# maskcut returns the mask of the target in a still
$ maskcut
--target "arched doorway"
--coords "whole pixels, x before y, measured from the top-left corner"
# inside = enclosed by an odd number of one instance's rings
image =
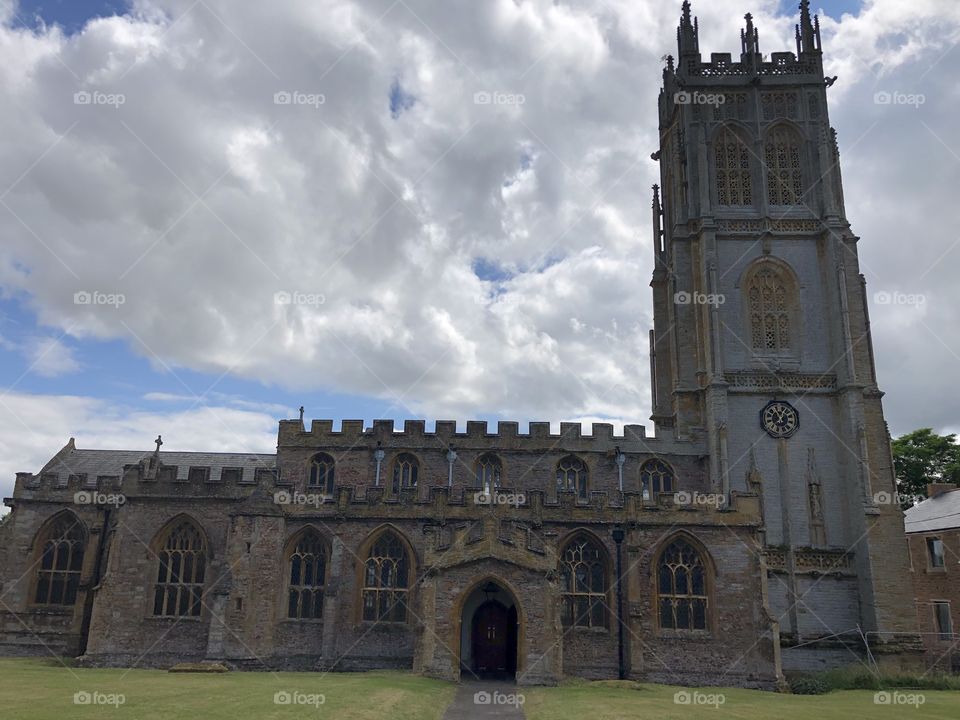
[[[517,669],[518,625],[518,607],[511,592],[495,581],[489,580],[474,588],[466,598],[463,604],[461,623],[460,654],[461,675],[466,677],[514,679]]]

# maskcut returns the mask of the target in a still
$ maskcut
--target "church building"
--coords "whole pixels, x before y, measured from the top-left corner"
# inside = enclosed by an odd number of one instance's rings
[[[895,501],[892,457],[875,370],[864,279],[858,267],[857,242],[846,217],[836,134],[830,123],[818,20],[802,0],[794,50],[762,54],[753,18],[746,15],[739,54],[702,54],[689,2],[683,2],[676,56],[667,57],[658,104],[660,182],[652,192],[653,328],[650,333],[653,435],[640,425],[613,426],[531,422],[523,433],[518,423],[406,423],[281,419],[275,454],[179,452],[161,449],[107,450],[77,448],[72,438],[39,472],[18,473],[9,518],[0,527],[0,654],[79,656],[89,666],[169,667],[182,662],[217,661],[238,669],[406,669],[440,678],[508,677],[520,684],[554,684],[565,676],[774,688],[785,671],[823,669],[857,662],[869,653],[881,665],[905,667],[921,656],[902,514]]]

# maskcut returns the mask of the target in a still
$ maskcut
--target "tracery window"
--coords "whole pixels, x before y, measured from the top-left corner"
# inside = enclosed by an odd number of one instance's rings
[[[607,585],[606,554],[598,543],[588,538],[580,537],[567,544],[560,561],[561,619],[565,626],[592,627],[607,627]]]
[[[157,554],[159,559],[153,614],[157,616],[200,616],[206,561],[206,551],[203,536],[197,527],[189,520],[184,519],[168,530]]]
[[[37,572],[34,602],[40,605],[57,605],[68,606],[76,604],[84,553],[85,537],[79,520],[68,512],[56,517],[48,526],[41,539],[39,564]]]
[[[678,538],[670,544],[661,555],[657,567],[657,585],[659,625],[663,629],[686,630],[707,630],[708,598],[706,568],[699,552],[690,543]]]
[[[747,300],[751,333],[751,347],[756,352],[771,354],[786,353],[792,349],[791,312],[791,295],[790,286],[782,271],[767,263],[752,275],[747,285]]]
[[[478,459],[476,467],[476,478],[478,486],[483,488],[484,492],[489,494],[493,490],[500,487],[501,483],[502,469],[502,463],[496,455],[490,454],[485,454]]]
[[[558,490],[565,491],[575,491],[579,499],[587,499],[588,487],[588,471],[584,462],[575,456],[567,456],[558,463],[556,473]]]
[[[673,491],[674,480],[672,467],[658,459],[652,459],[647,461],[641,466],[640,475],[642,494],[644,500],[655,499],[659,493],[668,493]]]
[[[319,453],[312,458],[310,468],[308,483],[308,487],[322,490],[325,494],[332,495],[334,490],[334,479],[335,461],[330,455],[323,453]]]
[[[767,171],[767,187],[768,203],[772,205],[794,205],[799,203],[804,193],[803,186],[801,155],[801,140],[795,131],[785,126],[778,126],[769,133],[764,143],[764,158]]]
[[[398,456],[394,462],[393,481],[393,492],[398,494],[401,488],[409,488],[417,486],[419,467],[419,462],[412,454],[404,453]]]
[[[407,615],[407,596],[409,585],[410,562],[405,546],[394,532],[385,532],[374,543],[365,562],[362,596],[363,620],[368,621],[405,622]]]
[[[322,619],[327,558],[326,546],[319,534],[313,531],[306,531],[300,538],[289,555],[288,619]]]
[[[720,206],[748,206],[753,204],[751,170],[748,148],[734,131],[724,128],[718,135],[714,143],[715,157],[715,172],[717,199]]]

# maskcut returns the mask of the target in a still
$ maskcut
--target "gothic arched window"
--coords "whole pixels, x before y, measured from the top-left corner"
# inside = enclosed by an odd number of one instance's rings
[[[288,601],[288,618],[297,619],[322,619],[327,560],[326,546],[319,534],[312,530],[308,530],[302,534],[290,552],[288,560],[289,570]]]
[[[501,483],[502,469],[502,464],[499,458],[493,454],[489,453],[481,456],[477,461],[476,470],[476,478],[478,486],[483,488],[484,492],[489,493],[493,490],[500,487]]]
[[[584,462],[575,456],[567,456],[558,463],[556,474],[558,491],[575,491],[579,499],[586,499],[588,488],[588,471]]]
[[[677,539],[670,543],[660,556],[657,565],[657,595],[659,626],[663,629],[686,630],[706,630],[708,623],[708,604],[707,569],[699,552],[688,542],[682,539]]]
[[[804,194],[801,155],[802,141],[797,132],[786,126],[776,126],[767,136],[764,145],[764,157],[767,173],[767,195],[769,205],[794,205],[799,203]]]
[[[395,533],[389,531],[383,533],[373,544],[365,562],[362,595],[363,621],[405,622],[407,614],[407,596],[409,583],[410,563],[407,551],[403,543]]]
[[[153,613],[157,616],[200,616],[206,561],[206,549],[202,533],[190,520],[184,519],[171,526],[161,538],[157,554],[159,559]]]
[[[607,627],[607,572],[606,553],[600,545],[592,539],[581,535],[567,544],[560,558],[561,619],[564,625],[587,627]]]
[[[393,492],[398,494],[401,488],[417,487],[419,468],[419,463],[416,457],[408,453],[402,453],[394,460],[393,477]]]
[[[323,453],[319,453],[313,457],[311,461],[308,482],[308,487],[322,490],[325,494],[332,495],[334,490],[334,471],[335,461],[330,455]]]
[[[647,460],[641,467],[640,474],[642,496],[644,500],[655,499],[660,492],[668,493],[673,491],[674,479],[673,471],[669,465],[658,459]]]
[[[68,511],[55,517],[41,533],[38,539],[39,558],[34,597],[34,602],[39,605],[58,605],[69,606],[75,604],[77,597],[84,556],[85,534],[79,520]]]
[[[748,312],[751,336],[751,347],[754,352],[761,354],[782,354],[791,352],[794,346],[793,332],[792,328],[793,284],[785,272],[771,263],[765,263],[750,275],[746,287]]]
[[[736,133],[728,128],[724,128],[717,136],[714,142],[717,203],[723,206],[748,206],[753,204],[751,169],[748,148]]]

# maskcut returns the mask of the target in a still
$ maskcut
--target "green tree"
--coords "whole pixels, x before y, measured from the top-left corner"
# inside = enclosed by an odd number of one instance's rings
[[[892,445],[898,492],[903,508],[909,507],[926,496],[926,484],[931,483],[960,481],[960,446],[956,442],[956,434],[938,435],[930,428],[921,428],[894,439]]]

